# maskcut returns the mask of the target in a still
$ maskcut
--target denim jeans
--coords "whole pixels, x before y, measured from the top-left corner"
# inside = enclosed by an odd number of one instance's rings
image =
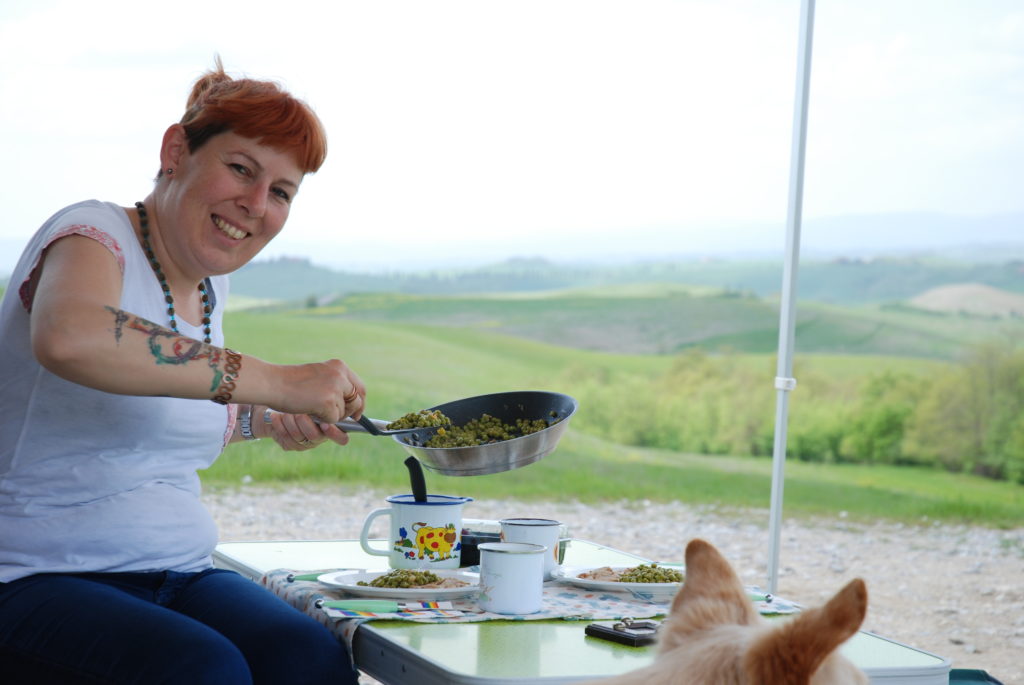
[[[259,585],[231,571],[212,569],[200,572],[42,574],[0,584],[0,680],[4,683],[76,684],[81,683],[227,685],[246,683],[278,683],[292,685],[320,683],[357,684],[357,676],[345,646],[320,624],[296,610]]]

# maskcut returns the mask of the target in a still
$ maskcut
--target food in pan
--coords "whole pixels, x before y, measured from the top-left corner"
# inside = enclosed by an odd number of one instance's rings
[[[644,564],[619,571],[607,566],[598,568],[579,574],[579,578],[588,579],[603,582],[646,583],[676,583],[683,582],[683,575],[679,570],[661,567],[653,564]]]
[[[438,410],[429,410],[425,409],[418,412],[410,413],[386,425],[386,430],[441,426],[451,426],[451,420]]]
[[[395,569],[374,579],[368,583],[360,580],[357,585],[363,586],[389,588],[454,588],[468,586],[466,582],[453,578],[444,578],[432,572],[408,569]]]
[[[543,419],[530,420],[521,418],[516,420],[515,425],[505,423],[497,418],[485,413],[478,419],[473,419],[463,426],[442,428],[425,443],[425,447],[436,448],[467,447],[503,441],[535,433],[548,427],[548,423]]]

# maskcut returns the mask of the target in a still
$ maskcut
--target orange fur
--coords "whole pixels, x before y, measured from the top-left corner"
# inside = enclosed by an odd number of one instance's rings
[[[661,627],[657,658],[651,666],[628,673],[593,682],[605,685],[865,685],[869,682],[865,674],[834,650],[858,631],[866,613],[868,593],[862,579],[853,580],[822,607],[805,611],[790,620],[768,622],[758,614],[731,566],[710,543],[695,538],[686,548],[686,580],[673,601],[669,616]]]

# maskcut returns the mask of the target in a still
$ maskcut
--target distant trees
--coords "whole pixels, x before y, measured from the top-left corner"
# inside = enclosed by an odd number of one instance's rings
[[[931,383],[924,394],[908,428],[907,446],[925,460],[952,470],[959,470],[1024,483],[1024,351],[1010,339],[985,344],[974,348],[968,358]]]
[[[809,461],[926,465],[1024,483],[1024,348],[1011,339],[978,346],[961,362],[948,364],[932,376],[894,370],[863,374],[830,373],[827,368],[796,369],[800,384],[792,396],[787,441],[788,457]],[[562,379],[587,409],[573,421],[579,428],[620,443],[707,454],[771,455],[774,432],[775,393],[768,382],[773,371],[733,354],[710,355],[695,347],[677,356],[666,374],[654,378],[634,372],[573,368]]]

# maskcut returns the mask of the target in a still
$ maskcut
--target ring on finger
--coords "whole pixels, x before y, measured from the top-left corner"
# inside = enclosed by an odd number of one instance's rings
[[[303,445],[312,445],[313,443],[310,439],[306,438],[305,438],[298,442]]]

